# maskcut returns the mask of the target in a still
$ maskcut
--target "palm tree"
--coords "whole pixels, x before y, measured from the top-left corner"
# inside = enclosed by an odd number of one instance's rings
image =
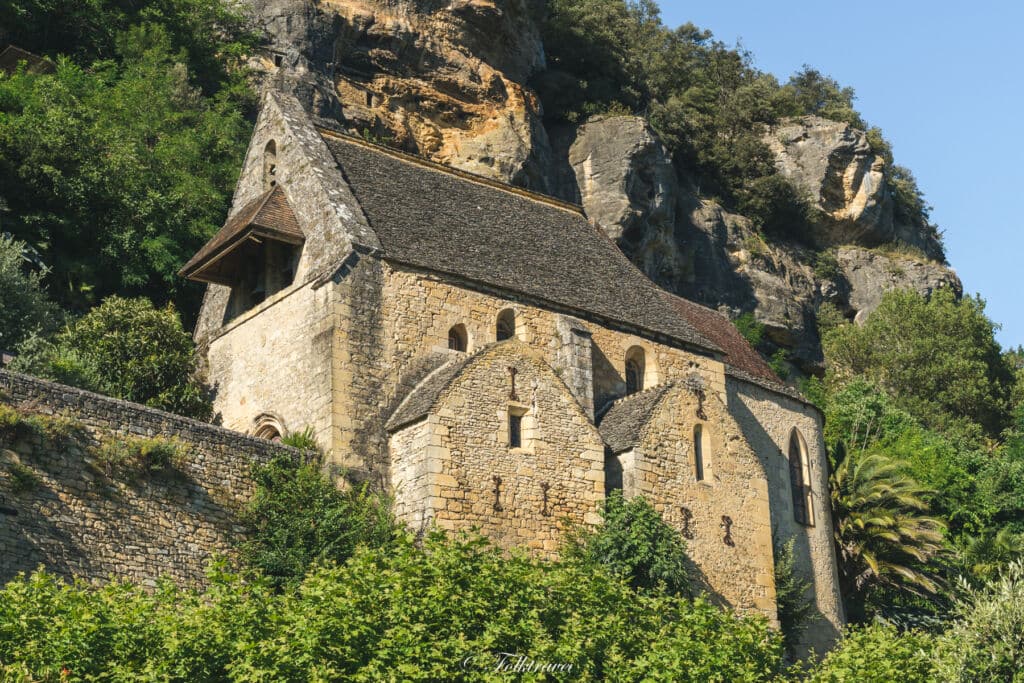
[[[1004,527],[994,534],[988,533],[977,536],[968,536],[960,552],[961,563],[975,579],[982,581],[993,579],[1001,569],[1011,562],[1024,557],[1024,535],[1015,533],[1010,527]]]
[[[832,452],[831,496],[833,512],[834,536],[838,555],[840,585],[851,621],[863,620],[866,599],[871,592],[878,589],[919,596],[934,595],[941,586],[939,567],[932,565],[944,554],[943,535],[946,526],[940,521],[926,515],[927,506],[922,497],[928,492],[903,472],[899,462],[879,453],[860,451],[848,453],[841,442]]]

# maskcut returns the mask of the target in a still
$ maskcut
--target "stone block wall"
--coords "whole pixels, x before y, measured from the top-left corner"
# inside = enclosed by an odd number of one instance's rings
[[[803,648],[813,647],[817,652],[827,651],[838,637],[845,620],[838,584],[837,566],[834,551],[828,482],[828,465],[822,434],[822,417],[816,409],[804,403],[757,386],[730,378],[728,384],[729,408],[742,430],[743,437],[760,459],[768,481],[771,523],[774,536],[782,543],[795,538],[796,565],[811,584],[810,591],[816,612],[802,639]],[[788,461],[789,441],[794,428],[798,429],[805,440],[812,488],[813,525],[807,526],[795,521]]]
[[[0,560],[0,584],[41,565],[58,574],[100,581],[113,576],[151,585],[161,574],[184,583],[202,582],[206,563],[215,554],[229,554],[243,531],[237,514],[252,494],[251,464],[267,462],[278,454],[300,457],[295,450],[222,428],[142,406],[10,372],[0,370],[0,404],[14,407],[21,415],[46,415],[52,425],[70,427],[71,437],[49,436],[22,429],[0,432]],[[98,463],[93,449],[106,439],[159,437],[180,442],[181,463],[165,472],[135,475],[107,471]],[[14,470],[30,471],[37,483],[21,491],[15,483]]]
[[[757,612],[775,621],[776,611],[768,483],[763,467],[717,393],[707,392],[701,400],[687,386],[677,385],[663,395],[640,435],[640,444],[622,459],[623,495],[644,495],[659,513],[687,539],[688,552],[706,589],[729,606],[742,612]],[[694,427],[700,424],[702,435],[703,480],[696,479]]]
[[[507,340],[478,352],[440,393],[425,419],[395,433],[391,438],[392,477],[399,516],[416,528],[430,518],[439,529],[478,529],[502,547],[527,547],[540,556],[554,557],[559,547],[565,519],[577,524],[598,523],[597,509],[605,494],[604,443],[575,398],[546,362],[519,340]],[[508,428],[510,412],[522,417],[521,447],[510,446]],[[515,368],[515,398],[511,396],[512,380],[510,368]]]

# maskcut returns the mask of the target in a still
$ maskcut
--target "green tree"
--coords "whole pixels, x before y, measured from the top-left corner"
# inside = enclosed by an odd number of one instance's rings
[[[3,192],[9,209],[4,228],[37,249],[52,267],[51,294],[63,305],[81,313],[110,294],[145,296],[161,303],[174,299],[189,318],[198,306],[200,288],[183,283],[175,272],[222,224],[250,130],[245,118],[247,91],[226,87],[209,97],[193,82],[186,52],[174,48],[166,27],[149,23],[117,34],[111,59],[95,62],[87,69],[61,57],[55,74],[0,76],[0,174],[5,178]]]
[[[685,541],[677,531],[666,523],[645,498],[638,496],[625,500],[620,491],[614,491],[606,500],[602,510],[603,524],[595,529],[578,528],[569,536],[562,553],[567,560],[580,562],[587,565],[602,566],[613,574],[627,580],[634,589],[684,595],[689,594],[690,583]]]
[[[43,285],[44,271],[32,270],[26,256],[27,245],[0,233],[0,351],[12,351],[32,334],[43,335],[53,332],[60,320],[60,313],[57,307],[49,298]]]
[[[171,305],[158,310],[149,300],[110,297],[88,314],[72,323],[50,340],[35,338],[22,346],[22,352],[11,365],[13,369],[195,418],[208,419],[212,410],[208,393],[196,378],[196,359],[194,343],[182,326],[179,316]]]
[[[937,675],[935,660],[937,646],[934,637],[915,630],[900,632],[892,625],[877,624],[853,626],[845,631],[839,643],[810,673],[807,680],[813,683],[890,683],[897,680],[906,683],[931,683],[943,679]]]
[[[795,654],[797,645],[815,609],[810,593],[811,583],[799,573],[794,549],[796,537],[784,542],[774,539],[773,550],[776,603],[784,647],[791,656]]]
[[[938,680],[960,683],[979,681],[1024,681],[1024,563],[1017,561],[1007,566],[1000,576],[978,589],[965,585],[961,586],[962,597],[958,599],[954,612],[955,621],[939,641],[941,656],[938,661]]]
[[[299,581],[314,563],[343,562],[352,556],[358,546],[380,547],[388,545],[398,529],[390,511],[388,501],[362,485],[340,490],[314,463],[302,464],[283,457],[254,468],[256,491],[246,509],[244,519],[253,531],[251,537],[241,545],[241,555],[247,565],[261,571],[279,586]]]
[[[985,315],[983,299],[968,297],[958,300],[949,288],[939,288],[928,299],[910,290],[895,290],[884,295],[880,304],[863,325],[843,324],[825,334],[823,344],[831,371],[837,380],[860,377],[872,380],[890,393],[903,408],[927,425],[940,430],[969,431],[972,423],[981,425],[994,437],[1008,424],[1010,395],[1013,377],[994,338],[995,324]]]
[[[831,451],[830,491],[840,586],[851,622],[867,617],[868,601],[873,592],[883,589],[898,595],[928,596],[936,594],[941,586],[941,573],[934,563],[943,553],[943,522],[926,515],[927,506],[923,499],[925,491],[901,470],[900,465],[881,454],[861,451],[846,451],[841,444]]]

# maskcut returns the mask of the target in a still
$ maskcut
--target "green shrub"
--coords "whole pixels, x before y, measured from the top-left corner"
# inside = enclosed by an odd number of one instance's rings
[[[842,270],[834,253],[826,250],[817,253],[814,262],[814,272],[817,277],[828,280],[837,280],[842,274]]]
[[[322,449],[316,439],[312,427],[308,426],[301,431],[294,431],[288,434],[281,439],[282,444],[304,451],[315,453],[322,453]]]
[[[61,317],[59,309],[48,297],[42,283],[45,272],[32,272],[24,256],[28,246],[4,234],[0,234],[0,351],[12,351],[32,334],[47,334],[56,329]]]
[[[523,680],[774,681],[782,658],[779,638],[763,618],[743,618],[699,600],[692,601],[674,596],[637,594],[625,583],[597,567],[540,561],[504,552],[477,538],[428,536],[420,546],[407,536],[384,548],[361,547],[345,564],[315,567],[294,587],[278,593],[266,581],[214,571],[209,589],[201,595],[162,582],[153,593],[121,583],[95,588],[80,582],[69,586],[42,572],[10,582],[0,593],[0,677],[15,678],[20,671],[29,680],[61,680],[62,675],[75,680],[252,681],[400,680],[405,681],[493,681],[510,679],[510,672],[495,672],[496,655],[516,652],[539,662],[572,665],[568,676],[523,675]]]
[[[109,476],[117,472],[133,476],[167,473],[173,470],[180,470],[185,456],[185,445],[178,441],[161,438],[116,437],[103,441],[94,452],[97,462]]]
[[[914,631],[900,633],[894,627],[880,624],[856,626],[847,629],[837,647],[828,654],[820,664],[813,669],[808,679],[813,683],[891,683],[896,680],[905,683],[932,683],[936,681],[949,680],[938,675],[934,662],[936,644],[932,636]]]
[[[603,524],[595,529],[578,527],[570,533],[562,553],[566,559],[590,566],[601,566],[614,575],[623,578],[636,590],[683,595],[690,594],[690,581],[685,541],[677,531],[666,523],[645,498],[637,496],[625,501],[620,491],[614,491],[606,500],[602,510]]]
[[[764,338],[765,326],[758,322],[752,312],[740,314],[733,322],[735,326],[752,347],[756,348],[760,345]]]
[[[314,463],[299,464],[287,457],[278,457],[269,464],[253,467],[256,490],[243,517],[252,530],[250,538],[241,545],[241,556],[248,565],[263,572],[279,585],[297,582],[314,563],[327,561],[344,562],[361,544],[373,547],[388,545],[398,528],[390,512],[390,501],[363,485],[341,490]]]
[[[157,310],[149,300],[112,297],[61,332],[50,342],[37,342],[15,359],[11,368],[97,392],[200,419],[208,419],[213,411],[209,396],[196,378],[196,358],[193,340],[183,328],[177,313],[172,306]]]
[[[12,493],[17,494],[28,492],[33,490],[39,486],[41,482],[40,478],[33,469],[20,463],[12,463],[7,469],[10,480],[10,486]]]
[[[794,553],[795,537],[785,542],[775,541],[773,549],[776,601],[778,614],[784,647],[791,655],[795,653],[795,649],[807,627],[809,619],[814,612],[814,605],[810,593],[811,583],[799,574]]]
[[[971,683],[975,681],[1024,681],[1024,639],[1024,563],[1018,560],[1006,566],[1001,576],[976,589],[966,585],[961,585],[962,596],[958,600],[954,610],[955,622],[939,639],[941,656],[938,665],[938,680],[960,683]]]

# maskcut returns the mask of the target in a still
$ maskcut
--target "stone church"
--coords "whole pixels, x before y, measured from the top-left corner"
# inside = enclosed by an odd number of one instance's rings
[[[310,426],[334,465],[392,491],[398,516],[413,528],[478,529],[501,546],[524,546],[545,557],[555,554],[566,523],[595,524],[600,503],[613,489],[646,497],[685,538],[699,579],[722,604],[775,619],[773,544],[795,538],[798,566],[811,583],[818,618],[807,634],[807,645],[827,646],[843,622],[833,547],[821,413],[778,379],[724,316],[660,289],[642,274],[578,206],[426,161],[338,132],[335,124],[313,119],[291,95],[266,93],[226,224],[180,271],[184,277],[208,284],[196,333],[223,426],[268,439]]]

